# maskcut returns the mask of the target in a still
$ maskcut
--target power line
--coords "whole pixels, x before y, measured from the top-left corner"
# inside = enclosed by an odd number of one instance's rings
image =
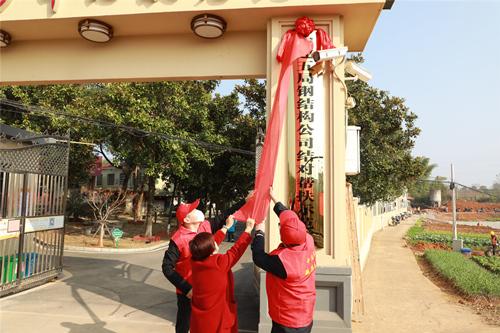
[[[425,182],[436,183],[440,183],[438,182],[449,184],[451,185],[452,183],[476,192],[495,198],[496,198],[496,196],[486,192],[462,184],[455,181],[453,182],[446,180],[426,179],[417,180],[420,182]]]
[[[68,118],[79,121],[84,122],[103,127],[121,129],[134,136],[141,137],[155,136],[170,141],[178,141],[178,142],[194,144],[209,150],[226,151],[254,156],[255,152],[247,150],[221,145],[197,140],[193,140],[152,131],[148,131],[130,126],[116,124],[108,121],[94,119],[46,109],[35,106],[28,106],[18,102],[6,99],[0,100],[0,111],[12,112],[15,113],[33,115],[46,117],[57,116]],[[15,110],[3,108],[5,105],[16,109]]]

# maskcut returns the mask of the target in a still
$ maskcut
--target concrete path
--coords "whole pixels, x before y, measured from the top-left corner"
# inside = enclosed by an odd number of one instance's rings
[[[414,222],[414,218],[396,227],[388,227],[374,235],[370,252],[363,275],[363,285],[365,304],[365,315],[360,323],[353,323],[353,332],[358,333],[402,333],[496,333],[500,332],[500,328],[485,324],[479,316],[475,314],[473,310],[456,302],[453,298],[442,291],[422,274],[411,250],[402,246],[405,242],[402,238],[407,230]]]
[[[152,253],[130,254],[82,254],[66,253],[64,261],[64,279],[15,295],[0,299],[0,332],[17,333],[35,332],[40,333],[126,333],[130,332],[167,333],[175,331],[174,326],[177,308],[175,290],[162,274],[161,265],[164,249]],[[236,296],[238,303],[240,332],[251,332],[257,330],[258,320],[258,294],[253,285],[253,267],[250,250],[247,251],[239,264],[234,267]],[[229,248],[230,243],[223,243],[222,250]]]

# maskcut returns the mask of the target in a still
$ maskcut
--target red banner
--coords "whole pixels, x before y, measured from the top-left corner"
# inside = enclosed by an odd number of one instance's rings
[[[313,45],[311,41],[305,38],[315,30],[314,21],[304,17],[297,20],[295,23],[296,29],[288,31],[283,37],[277,56],[277,60],[281,63],[281,67],[276,94],[273,102],[271,114],[266,133],[262,154],[257,173],[256,178],[254,194],[244,206],[234,215],[236,220],[245,221],[250,217],[255,219],[256,223],[261,223],[266,217],[269,207],[270,200],[269,189],[273,183],[280,139],[286,112],[287,98],[293,63],[298,59],[307,55],[312,51]],[[316,32],[318,50],[332,47],[331,41],[326,33],[319,28]]]

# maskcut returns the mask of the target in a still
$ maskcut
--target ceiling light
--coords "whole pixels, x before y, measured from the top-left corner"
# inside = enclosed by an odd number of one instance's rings
[[[9,46],[10,42],[11,42],[11,38],[10,34],[5,31],[1,30],[0,31],[0,48],[4,48],[8,46]]]
[[[110,41],[113,36],[113,30],[111,26],[103,22],[95,20],[90,19],[86,19],[79,22],[79,32],[82,37],[90,41],[95,42],[102,43]]]
[[[211,39],[218,38],[222,36],[226,30],[227,25],[224,19],[218,16],[210,14],[201,14],[193,18],[191,22],[191,28],[194,33],[198,36],[204,38]]]

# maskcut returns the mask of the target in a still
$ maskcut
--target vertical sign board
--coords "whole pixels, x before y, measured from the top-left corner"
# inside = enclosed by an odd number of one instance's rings
[[[295,146],[293,157],[289,159],[289,170],[294,170],[291,183],[292,197],[290,204],[292,208],[305,223],[315,242],[316,246],[323,247],[324,205],[324,192],[323,188],[324,176],[325,130],[325,102],[323,76],[313,76],[309,69],[316,63],[311,57],[306,57],[298,60],[294,65],[293,85],[294,93],[294,99],[293,104],[295,124],[292,128],[294,133],[288,133],[289,145]]]

